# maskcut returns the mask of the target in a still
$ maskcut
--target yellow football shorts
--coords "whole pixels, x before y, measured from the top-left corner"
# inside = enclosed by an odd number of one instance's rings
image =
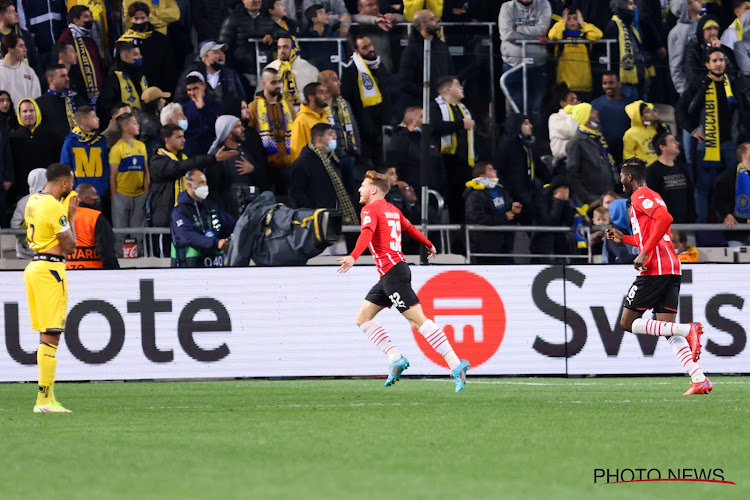
[[[67,313],[68,291],[68,285],[65,270],[65,263],[58,263],[39,260],[28,264],[24,272],[24,280],[26,289],[31,322],[34,330],[42,332],[60,332],[64,330]]]

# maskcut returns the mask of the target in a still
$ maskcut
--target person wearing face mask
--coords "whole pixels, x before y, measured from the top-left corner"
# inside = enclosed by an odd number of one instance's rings
[[[165,105],[160,112],[160,122],[162,127],[166,125],[171,124],[178,126],[184,133],[188,127],[188,121],[183,111],[181,104],[176,102]]]
[[[159,133],[161,128],[160,115],[166,104],[166,100],[172,95],[168,92],[163,92],[160,88],[152,86],[146,89],[141,96],[141,100],[143,104],[142,113],[136,115],[140,129],[139,140],[145,144],[149,159],[151,155],[160,144],[160,140]]]
[[[410,107],[405,110],[402,123],[397,126],[386,148],[386,164],[395,166],[399,173],[399,177],[414,188],[417,193],[421,195],[421,177],[420,173],[422,153],[421,139],[422,135],[423,111],[421,107]],[[435,144],[429,144],[430,158],[428,162],[428,180],[430,189],[441,190],[442,186],[441,176],[442,176],[439,150]]]
[[[232,69],[226,66],[226,55],[227,45],[218,43],[214,40],[206,40],[200,44],[198,57],[192,64],[188,64],[180,77],[179,81],[184,81],[188,73],[197,72],[203,76],[206,82],[206,95],[216,100],[224,103],[235,98],[245,99],[245,92],[239,75]],[[178,85],[174,93],[174,101],[182,103],[187,103],[189,99],[184,85]]]
[[[640,158],[649,166],[657,161],[658,155],[654,150],[652,144],[653,138],[658,134],[670,132],[668,125],[660,121],[660,117],[653,104],[638,100],[625,107],[626,112],[631,119],[631,126],[626,132],[623,137],[623,159],[628,159],[634,157]]]
[[[147,0],[144,2],[138,2],[138,0],[123,0],[122,3],[123,12],[129,12],[130,6],[134,3],[145,3],[151,11],[150,20],[155,30],[164,35],[167,35],[167,31],[168,25],[179,20],[181,15],[180,8],[178,4],[178,0]],[[125,17],[124,22],[126,28],[130,28],[134,21],[130,17]]]
[[[177,204],[171,214],[171,230],[172,238],[171,253],[172,267],[206,268],[213,267],[223,267],[225,254],[229,246],[230,239],[236,223],[236,219],[221,209],[208,198],[210,191],[205,175],[200,170],[192,169],[184,177],[186,190],[178,195]]]
[[[150,85],[163,89],[174,89],[176,84],[178,75],[173,48],[171,41],[166,35],[156,30],[150,20],[151,8],[144,2],[136,2],[129,5],[127,9],[127,16],[131,22],[130,27],[116,42],[131,42],[139,48],[143,61],[142,66],[143,74]]]
[[[341,212],[344,225],[359,225],[359,219],[350,196],[347,192],[342,181],[337,159],[334,153],[337,146],[336,133],[328,123],[319,123],[312,127],[310,141],[293,164],[291,175],[291,182],[289,194],[294,200],[299,208],[322,208],[337,209]]]
[[[58,42],[72,42],[75,48],[77,59],[77,65],[76,70],[80,72],[83,78],[90,105],[95,106],[104,82],[101,49],[92,36],[93,16],[88,7],[81,5],[76,5],[68,12],[68,26],[59,37]]]
[[[101,120],[110,120],[111,110],[114,104],[118,102],[125,102],[132,108],[140,110],[142,106],[141,95],[149,86],[143,72],[143,59],[139,48],[133,42],[123,41],[116,44],[117,59],[105,81],[97,105],[97,113]]]
[[[66,261],[66,269],[70,270],[79,269],[120,269],[115,250],[115,237],[110,223],[102,214],[102,201],[95,188],[90,184],[83,183],[78,185],[75,189],[78,194],[78,208],[76,212],[74,222],[76,230],[76,246],[73,252],[68,255]]]
[[[604,38],[617,40],[612,52],[613,69],[619,72],[619,79],[621,83],[621,92],[626,98],[641,99],[647,99],[650,81],[656,74],[651,62],[650,57],[643,45],[643,41],[640,31],[635,23],[636,11],[636,0],[610,0],[610,7],[614,15],[604,31]]]
[[[606,140],[599,130],[599,112],[588,103],[581,103],[574,106],[566,106],[565,111],[571,114],[578,127],[577,136],[567,144],[567,167],[566,174],[570,184],[570,194],[579,204],[590,204],[597,200],[603,194],[614,189],[616,181],[619,177],[619,168],[611,154]]]

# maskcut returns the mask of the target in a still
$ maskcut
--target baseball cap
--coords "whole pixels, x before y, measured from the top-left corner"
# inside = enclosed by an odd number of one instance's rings
[[[162,91],[159,87],[152,86],[143,91],[141,98],[144,103],[148,103],[160,98],[167,98],[171,97],[171,93]]]
[[[199,53],[199,57],[202,59],[206,54],[208,52],[212,50],[219,50],[226,51],[228,45],[219,43],[213,40],[210,40],[203,43],[200,48]]]

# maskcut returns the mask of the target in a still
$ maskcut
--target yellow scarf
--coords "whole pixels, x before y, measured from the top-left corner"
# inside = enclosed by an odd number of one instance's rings
[[[716,86],[716,82],[711,78],[711,83],[705,92],[704,113],[704,127],[705,147],[704,162],[721,163],[721,157],[720,148],[721,140],[719,126],[719,115],[718,100]],[[730,100],[734,100],[731,84],[728,77],[725,74],[723,84],[728,106],[731,110],[731,105]]]
[[[153,31],[148,31],[142,32],[136,31],[131,28],[126,31],[120,38],[118,38],[117,42],[122,42],[126,41],[129,42],[133,42],[137,45],[139,41],[148,39],[153,33]]]
[[[348,110],[348,105],[344,98],[340,95],[333,98],[337,106],[337,111],[338,125],[336,123],[336,119],[333,115],[333,106],[327,106],[325,109],[328,120],[332,127],[336,130],[337,126],[341,128],[342,135],[346,144],[343,144],[345,152],[358,152],[358,146],[354,126],[354,121]]]
[[[183,177],[178,178],[180,179],[175,180],[174,187],[174,197],[175,201],[174,206],[178,204],[177,200],[180,193],[186,190],[185,182]],[[186,155],[181,153],[181,157],[179,158],[173,153],[169,151],[164,148],[160,148],[157,150],[157,154],[168,157],[173,160],[177,162],[187,160],[188,158]]]
[[[95,68],[90,54],[82,37],[73,36],[72,39],[76,51],[79,69],[83,77],[90,103],[95,103],[100,93],[99,81],[97,81]]]
[[[274,134],[271,125],[271,121],[268,112],[268,106],[264,97],[258,97],[257,111],[258,117],[258,132],[261,138],[265,150],[270,153],[278,153],[278,149],[276,136]],[[287,100],[283,98],[279,101],[282,108],[282,112],[284,123],[284,140],[286,148],[286,153],[290,154],[292,128],[293,118],[292,113]]]
[[[736,18],[732,23],[732,24],[736,29],[737,41],[742,41],[743,39],[743,26],[740,18]]]
[[[292,68],[292,64],[297,57],[297,54],[293,50],[288,61],[280,61],[280,66],[278,72],[282,82],[283,88],[283,98],[298,106],[301,102],[298,95],[298,90]]]
[[[122,71],[115,71],[115,75],[117,76],[121,91],[121,101],[129,104],[131,107],[135,107],[139,109],[142,107],[140,97],[134,84],[130,78],[125,75]],[[148,88],[145,76],[142,76],[140,83],[142,91]]]
[[[353,53],[352,59],[358,72],[358,81],[359,93],[364,107],[368,107],[375,106],[382,103],[382,96],[379,90],[378,85],[372,75],[368,66],[358,53]]]
[[[455,131],[452,135],[441,136],[441,153],[448,154],[455,154],[457,150],[457,137]],[[435,100],[439,107],[443,121],[454,121],[454,115],[451,106],[446,102],[442,96],[438,96]],[[469,166],[473,167],[475,163],[474,146],[474,137],[473,130],[467,131],[468,153],[468,157],[467,161]],[[470,112],[460,101],[457,105],[461,113],[463,118],[471,118]]]
[[[637,84],[639,83],[635,57],[635,51],[639,49],[633,46],[633,42],[630,37],[629,31],[620,18],[616,14],[611,18],[616,24],[618,28],[618,37],[620,70],[619,71],[621,83],[628,84]],[[645,78],[650,78],[655,76],[655,69],[651,66],[645,67]],[[633,33],[638,44],[641,44],[640,32],[634,27],[632,27]]]

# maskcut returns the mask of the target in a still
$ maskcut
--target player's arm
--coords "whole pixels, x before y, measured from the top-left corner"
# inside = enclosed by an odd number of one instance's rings
[[[401,220],[402,229],[406,232],[406,234],[419,243],[427,247],[428,251],[428,259],[436,256],[436,249],[431,241],[415,226],[402,215]]]
[[[69,201],[67,218],[67,224],[60,227],[56,235],[63,255],[69,255],[75,250],[76,244],[76,238],[74,224],[74,220],[78,204],[78,196],[69,196]]]
[[[653,250],[668,231],[670,226],[673,222],[673,218],[665,208],[661,206],[657,206],[649,216],[655,221],[655,226],[643,244],[643,253],[649,253]]]
[[[337,272],[343,273],[348,271],[352,267],[354,263],[368,247],[372,239],[374,233],[372,227],[366,226],[362,228],[360,235],[354,248],[350,255],[338,258],[336,261],[342,263]]]

